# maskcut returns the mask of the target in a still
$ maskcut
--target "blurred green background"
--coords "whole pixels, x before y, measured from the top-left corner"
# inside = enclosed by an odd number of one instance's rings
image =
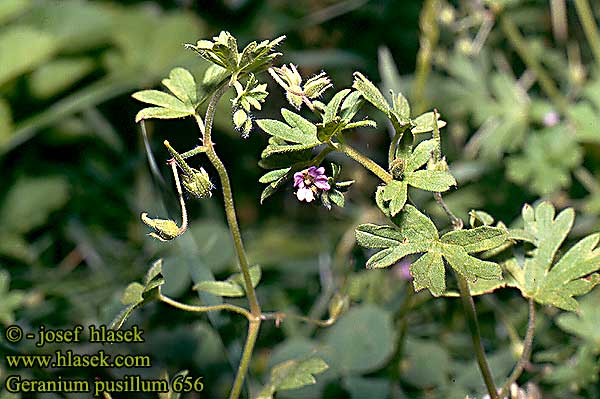
[[[191,232],[169,244],[152,242],[138,216],[145,210],[154,216],[179,218],[162,141],[167,138],[180,151],[195,146],[199,136],[191,119],[147,123],[149,144],[166,182],[161,185],[152,180],[140,129],[133,120],[141,105],[129,96],[139,89],[158,87],[171,68],[185,65],[200,82],[207,64],[182,45],[229,30],[241,43],[287,35],[278,64],[295,63],[306,77],[325,69],[338,89],[352,85],[352,71],[362,71],[385,90],[400,90],[424,111],[437,107],[448,124],[443,141],[450,166],[460,186],[446,197],[449,206],[466,220],[469,209],[483,209],[508,225],[517,219],[523,203],[549,198],[558,208],[573,206],[579,213],[572,239],[598,230],[600,210],[600,82],[592,53],[570,1],[486,1],[296,0],[150,1],[0,0],[0,323],[35,331],[40,324],[55,328],[110,323],[121,307],[120,298],[128,282],[140,280],[154,259],[163,258],[166,294],[188,303],[200,302],[192,283],[214,276],[221,279],[236,270],[229,234],[225,224],[218,190],[210,200],[189,201]],[[403,306],[408,286],[398,269],[364,271],[366,252],[353,245],[353,226],[379,217],[372,200],[377,181],[350,161],[334,156],[344,167],[342,174],[357,181],[347,196],[347,207],[333,210],[296,202],[291,185],[261,206],[258,159],[267,137],[257,129],[245,140],[234,131],[226,101],[217,119],[216,147],[229,170],[251,264],[261,264],[264,276],[257,292],[265,311],[283,310],[323,317],[332,294],[341,289],[352,297],[351,310],[335,326],[321,330],[288,319],[280,327],[264,322],[251,366],[249,385],[255,393],[267,380],[271,365],[317,349],[331,365],[314,386],[276,394],[278,398],[464,398],[467,393],[480,398],[483,391],[458,299],[433,299],[425,292],[415,295],[410,313]],[[147,343],[106,349],[114,352],[150,353],[154,367],[139,372],[156,379],[164,369],[171,375],[185,368],[194,376],[204,376],[205,393],[183,397],[223,398],[230,387],[245,335],[245,321],[229,314],[191,315],[155,303],[138,311],[128,323],[144,328]],[[587,296],[578,328],[564,328],[564,316],[549,308],[540,312],[533,362],[522,381],[531,380],[530,391],[551,398],[599,398],[600,298],[594,293]],[[527,319],[526,303],[515,290],[505,289],[477,300],[486,347],[495,374],[501,382],[515,362]],[[506,31],[489,19],[496,6],[519,27],[531,55],[541,61],[568,104],[562,111],[545,95],[528,66],[518,56]],[[376,160],[385,162],[389,137],[383,118],[378,129],[353,132],[354,145]],[[64,376],[115,378],[128,370],[31,370],[17,370],[20,374],[41,378]],[[277,117],[285,97],[267,75],[262,76],[271,94],[259,118]],[[444,228],[446,222],[428,195],[416,191],[410,196]],[[10,345],[0,338],[0,353],[36,353],[32,344]],[[417,64],[424,42],[433,51]],[[13,372],[0,362],[0,379]],[[80,397],[76,395],[44,394],[43,398]],[[423,90],[415,90],[415,75],[423,80]],[[151,397],[114,394],[114,398]],[[1,391],[1,398],[18,397]],[[203,164],[216,182],[215,172]],[[593,1],[597,20],[600,7]]]

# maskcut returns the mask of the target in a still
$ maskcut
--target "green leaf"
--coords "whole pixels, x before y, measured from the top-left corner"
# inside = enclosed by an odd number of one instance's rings
[[[0,64],[2,67],[0,70],[0,86],[9,81],[23,74],[32,70],[46,61],[54,54],[57,48],[57,42],[55,37],[43,31],[37,30],[27,26],[16,25],[4,30],[0,33]]]
[[[524,187],[533,192],[542,196],[550,194],[558,190],[568,188],[571,184],[571,172],[577,168],[583,161],[583,151],[568,127],[564,124],[528,135],[523,154],[508,157],[506,171],[508,179]]]
[[[406,205],[403,212],[402,212],[396,217],[392,219],[394,223],[399,229],[404,238],[405,238],[410,242],[430,242],[438,239],[439,237],[437,229],[431,220],[412,205]]]
[[[168,78],[162,80],[162,84],[166,87],[181,101],[188,107],[195,107],[198,101],[196,84],[193,76],[189,71],[180,67],[178,67],[171,70]]]
[[[502,271],[499,265],[493,262],[483,261],[472,256],[469,256],[467,252],[462,246],[445,244],[442,247],[443,256],[447,261],[451,267],[459,273],[466,279],[471,282],[475,282],[479,278],[490,280],[502,280]]]
[[[127,286],[121,297],[121,303],[125,305],[137,305],[143,301],[143,297],[142,295],[145,287],[141,283],[133,282]]]
[[[377,398],[388,398],[390,390],[391,382],[385,378],[365,378],[357,376],[345,376],[342,381],[343,387],[347,390],[350,395],[350,399]]]
[[[506,241],[508,237],[507,233],[504,229],[487,226],[481,226],[474,229],[452,231],[447,233],[442,236],[441,241],[448,244],[458,245],[464,248],[467,253],[480,252],[498,247]]]
[[[600,251],[597,246],[600,240],[600,234],[596,233],[583,238],[573,246],[555,263],[555,259],[559,248],[567,236],[574,222],[574,211],[570,208],[563,211],[555,218],[555,210],[550,202],[542,202],[534,208],[528,205],[523,206],[522,214],[525,225],[525,232],[533,236],[536,248],[525,260],[522,266],[514,258],[504,263],[513,278],[508,284],[519,288],[525,297],[532,298],[539,303],[550,305],[569,311],[578,311],[578,303],[574,297],[582,295],[588,292],[596,285],[600,283],[600,276],[596,273],[600,268]]]
[[[194,111],[178,111],[160,107],[149,107],[141,110],[136,114],[135,121],[136,123],[142,120],[147,119],[173,119],[186,117],[192,115]]]
[[[245,296],[246,292],[245,291],[244,279],[241,273],[235,273],[229,277],[224,281],[202,281],[194,285],[193,289],[210,293],[214,295],[228,297],[240,297]],[[256,265],[251,267],[249,271],[253,287],[257,286],[261,277],[261,271],[260,266]]]
[[[427,163],[432,157],[432,153],[434,150],[436,145],[436,141],[432,139],[428,140],[425,140],[421,142],[415,147],[410,156],[406,162],[405,170],[410,172],[414,171],[418,169]]]
[[[394,217],[403,209],[407,199],[407,184],[402,181],[393,180],[387,184],[378,187],[376,193],[376,201],[381,210],[386,214],[388,214]]]
[[[359,92],[365,99],[381,111],[388,115],[390,114],[390,107],[388,103],[383,95],[376,86],[363,75],[359,72],[355,72],[354,77],[353,88]]]
[[[371,304],[357,305],[340,317],[336,323],[326,331],[324,342],[327,345],[322,352],[331,355],[326,358],[331,368],[343,374],[361,374],[374,371],[385,365],[394,352],[395,344],[395,337],[391,313]]]
[[[369,258],[366,264],[366,269],[385,268],[395,264],[407,255],[423,252],[425,249],[420,243],[408,243],[407,244],[403,244],[386,248],[378,252]]]
[[[312,357],[302,360],[291,360],[278,364],[271,370],[269,382],[258,395],[256,399],[271,399],[276,391],[296,389],[317,383],[314,375],[321,373],[328,369],[328,365],[321,359],[317,357]]]
[[[333,121],[343,100],[351,91],[350,89],[344,89],[337,93],[330,101],[327,105],[323,117],[323,123],[326,124]]]
[[[257,286],[261,279],[262,274],[261,269],[259,265],[254,265],[249,268],[249,272],[251,281],[254,288]],[[233,281],[239,284],[243,288],[245,287],[242,272],[236,273],[229,277],[228,280]]]
[[[424,190],[436,192],[443,192],[448,190],[457,184],[453,176],[448,171],[424,170],[419,170],[412,172],[405,172],[405,181],[412,186]]]
[[[417,134],[430,132],[434,130],[434,112],[428,112],[419,116],[412,121],[415,125],[411,130],[413,134]],[[446,126],[446,122],[442,120],[438,119],[437,124],[440,129]]]
[[[186,104],[179,99],[167,93],[156,90],[143,90],[133,94],[132,97],[142,102],[158,106],[169,110],[193,114],[194,110],[191,106]]]
[[[94,60],[88,57],[79,57],[75,58],[60,58],[47,63],[35,70],[30,79],[29,84],[33,95],[43,99],[51,97],[69,88],[82,78],[87,75],[94,69],[95,65]]]
[[[445,271],[442,256],[438,253],[428,252],[410,265],[410,272],[413,277],[413,283],[415,291],[418,291],[424,288],[429,289],[434,296],[441,296],[445,290]]]
[[[264,119],[255,121],[258,126],[267,133],[275,137],[291,142],[309,146],[315,146],[321,143],[320,142],[317,137],[317,127],[305,119],[285,109],[282,109],[282,114],[288,123],[288,124],[275,120]]]
[[[267,184],[276,181],[287,174],[290,170],[292,168],[283,168],[285,169],[280,169],[269,171],[259,178],[259,182]]]
[[[210,293],[214,295],[228,297],[243,297],[245,294],[245,292],[241,286],[237,283],[233,281],[202,281],[194,285],[193,289],[198,291],[202,291]]]
[[[372,224],[361,224],[355,229],[355,234],[358,244],[366,248],[385,248],[402,244],[403,237],[399,230],[390,226],[383,226]]]
[[[360,92],[358,91],[354,91],[345,97],[345,98],[341,106],[340,113],[341,120],[345,122],[349,122],[358,112],[363,105],[364,101]]]
[[[17,181],[9,190],[5,197],[3,205],[0,211],[0,218],[2,221],[2,229],[15,233],[26,233],[44,224],[52,212],[64,206],[68,200],[69,187],[67,181],[61,177],[45,177],[43,178],[23,178]]]

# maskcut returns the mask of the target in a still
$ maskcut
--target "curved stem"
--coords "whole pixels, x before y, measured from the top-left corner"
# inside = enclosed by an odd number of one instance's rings
[[[223,85],[214,93],[209,102],[204,123],[196,113],[195,116],[196,120],[201,130],[204,130],[203,139],[203,143],[206,150],[206,154],[210,161],[217,171],[222,187],[226,217],[233,239],[236,253],[242,274],[251,312],[257,318],[261,313],[259,304],[257,300],[255,291],[251,281],[249,270],[249,266],[244,247],[238,223],[233,197],[229,176],[223,163],[216,153],[211,137],[213,121],[216,108],[218,102],[229,86]]]
[[[261,311],[251,279],[249,269],[249,265],[246,255],[238,223],[229,176],[223,163],[215,151],[211,136],[213,123],[217,104],[229,86],[224,83],[210,98],[204,122],[198,114],[194,115],[202,136],[203,145],[208,159],[217,171],[222,187],[226,216],[230,231],[234,242],[234,246],[243,278],[246,293],[250,308],[248,332],[242,355],[229,398],[235,399],[239,397],[250,362],[260,327],[261,322],[260,317]]]
[[[274,312],[270,313],[263,313],[261,316],[261,320],[275,320],[276,324],[278,324],[283,320],[287,318],[299,320],[308,323],[313,324],[320,327],[326,327],[330,326],[335,323],[336,319],[334,318],[330,318],[326,320],[319,320],[304,316],[300,315],[282,312]]]
[[[190,305],[179,302],[161,294],[158,299],[163,302],[173,307],[189,312],[198,312],[202,313],[214,311],[225,310],[231,311],[240,314],[244,316],[250,320],[254,318],[249,311],[244,308],[235,305],[229,304],[222,304],[210,306],[198,306]]]
[[[184,199],[177,169],[177,166],[175,162],[172,162],[171,165],[172,170],[180,203],[182,218],[182,224],[179,229],[179,234],[183,234],[187,230],[188,224],[188,220],[187,211]]]
[[[392,175],[386,171],[379,165],[350,146],[346,144],[340,143],[331,143],[334,149],[347,155],[354,160],[359,163],[378,177],[386,183],[388,183],[393,180]]]
[[[479,325],[477,318],[476,311],[473,299],[471,295],[467,281],[459,274],[455,272],[458,284],[468,325],[470,330],[474,349],[476,353],[477,360],[482,376],[491,399],[499,399],[498,393],[494,383],[492,375],[486,358],[484,349],[481,341],[481,337]]]
[[[242,355],[241,359],[231,392],[230,391],[229,399],[237,399],[240,395],[245,376],[247,373],[253,350],[259,331],[261,321],[259,318],[255,318],[249,321],[248,332]]]
[[[535,328],[536,313],[534,300],[530,298],[529,301],[529,313],[528,324],[523,346],[522,354],[515,367],[500,391],[500,398],[503,398],[505,394],[509,392],[510,386],[518,380],[530,358],[531,354]]]

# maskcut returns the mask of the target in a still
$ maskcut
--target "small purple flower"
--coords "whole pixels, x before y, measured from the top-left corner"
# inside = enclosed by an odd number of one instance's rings
[[[560,117],[558,113],[554,111],[553,111],[546,113],[543,118],[543,122],[544,126],[548,127],[552,127],[556,125],[560,122]]]
[[[309,168],[294,174],[294,187],[298,189],[296,195],[299,201],[312,202],[315,198],[315,194],[317,194],[319,190],[327,191],[331,188],[326,175],[324,167],[318,167],[312,166]]]

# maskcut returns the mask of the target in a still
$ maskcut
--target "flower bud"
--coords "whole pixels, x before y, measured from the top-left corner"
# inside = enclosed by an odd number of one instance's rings
[[[204,198],[211,197],[212,193],[211,190],[215,187],[210,181],[208,173],[202,168],[198,170],[194,168],[191,168],[193,174],[182,174],[182,183],[186,191],[192,195],[197,198]]]
[[[167,219],[155,219],[149,218],[147,213],[141,213],[141,218],[142,222],[153,229],[154,229],[154,232],[147,234],[150,236],[161,241],[168,241],[173,239],[177,237],[181,234],[181,230],[174,221]]]
[[[304,93],[307,97],[311,99],[315,98],[320,97],[323,92],[332,86],[331,82],[328,76],[323,72],[322,73],[313,77],[306,82],[304,86]]]
[[[399,180],[401,179],[404,172],[405,164],[404,160],[399,158],[395,158],[392,162],[390,166],[390,171],[394,179]]]

